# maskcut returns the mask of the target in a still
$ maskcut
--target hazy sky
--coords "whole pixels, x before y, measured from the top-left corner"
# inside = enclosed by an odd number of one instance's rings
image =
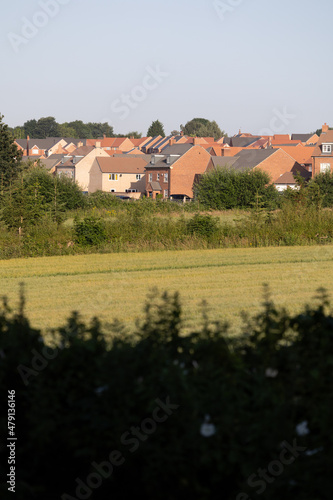
[[[215,0],[93,0],[12,0],[1,4],[1,45],[0,112],[10,126],[21,125],[28,119],[52,116],[59,122],[75,120],[109,122],[117,134],[137,130],[145,135],[152,120],[159,119],[164,125],[166,134],[195,117],[202,117],[217,121],[221,128],[233,136],[240,127],[243,132],[302,133],[313,131],[326,122],[333,126],[333,102],[332,95],[333,67],[332,62],[333,32],[332,28],[333,0]]]

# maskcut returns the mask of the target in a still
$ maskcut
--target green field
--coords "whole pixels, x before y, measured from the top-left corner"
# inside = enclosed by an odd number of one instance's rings
[[[324,287],[332,294],[333,290],[333,246],[296,247],[173,251],[142,253],[106,254],[18,259],[0,261],[1,295],[7,296],[12,307],[18,304],[19,283],[25,283],[26,313],[33,326],[45,329],[62,325],[73,309],[79,311],[86,320],[96,315],[104,322],[110,322],[116,317],[132,327],[136,318],[142,315],[142,309],[147,295],[154,286],[162,290],[179,291],[183,306],[185,327],[195,326],[200,320],[200,304],[203,298],[208,302],[211,319],[230,320],[234,324],[240,324],[240,310],[254,312],[259,310],[262,299],[264,282],[269,284],[276,304],[285,306],[292,312],[300,310],[303,305],[311,301],[317,288]]]

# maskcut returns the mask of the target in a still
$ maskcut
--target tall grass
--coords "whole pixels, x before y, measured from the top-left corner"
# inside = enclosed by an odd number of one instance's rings
[[[319,209],[314,206],[306,206],[288,201],[278,210],[271,212],[256,208],[241,217],[235,212],[235,217],[232,221],[229,213],[227,216],[199,212],[194,204],[181,204],[169,202],[154,202],[150,200],[142,200],[138,202],[124,202],[111,200],[114,206],[102,206],[105,199],[101,196],[97,200],[99,205],[67,213],[68,217],[64,223],[58,224],[46,216],[36,225],[26,229],[22,236],[2,225],[0,232],[0,258],[78,254],[94,252],[116,252],[215,248],[308,245],[333,243],[333,213],[331,209]],[[74,220],[82,220],[86,217],[94,217],[102,222],[101,226],[106,235],[105,241],[97,245],[83,246],[76,242],[73,228]]]

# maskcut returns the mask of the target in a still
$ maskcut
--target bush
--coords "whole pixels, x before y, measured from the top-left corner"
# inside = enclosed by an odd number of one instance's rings
[[[73,230],[74,236],[74,241],[80,245],[85,246],[96,246],[102,243],[107,239],[107,235],[104,222],[100,219],[91,215],[90,217],[85,217],[82,221],[78,220],[79,219],[74,220],[74,226]]]
[[[219,210],[239,208],[250,208],[255,202],[257,196],[261,197],[264,206],[268,207],[276,206],[278,198],[278,193],[274,186],[269,184],[269,177],[266,173],[259,170],[253,170],[242,172],[231,169],[223,168],[212,171],[210,171],[203,175],[198,183],[194,185],[194,189],[195,195],[198,200],[205,208]]]
[[[210,215],[206,215],[198,213],[194,215],[194,217],[186,221],[186,229],[187,233],[191,235],[195,235],[207,238],[211,237],[215,233],[217,232],[218,228],[218,218],[215,218]]]

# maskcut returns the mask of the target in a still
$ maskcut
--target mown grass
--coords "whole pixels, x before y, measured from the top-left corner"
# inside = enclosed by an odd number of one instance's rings
[[[202,300],[207,300],[210,317],[230,321],[235,328],[240,324],[240,311],[244,310],[252,313],[260,309],[264,282],[269,284],[276,304],[287,307],[292,313],[300,310],[305,302],[310,302],[317,288],[324,287],[333,292],[333,246],[327,246],[198,250],[171,251],[139,253],[100,254],[8,260],[0,262],[1,294],[8,297],[12,306],[18,301],[19,283],[24,282],[27,302],[26,311],[32,325],[44,329],[61,325],[73,310],[79,311],[85,320],[97,315],[103,322],[112,322],[116,317],[131,328],[136,318],[142,316],[142,309],[147,295],[155,286],[162,290],[179,291],[184,308],[185,326],[193,328],[202,321]]]

